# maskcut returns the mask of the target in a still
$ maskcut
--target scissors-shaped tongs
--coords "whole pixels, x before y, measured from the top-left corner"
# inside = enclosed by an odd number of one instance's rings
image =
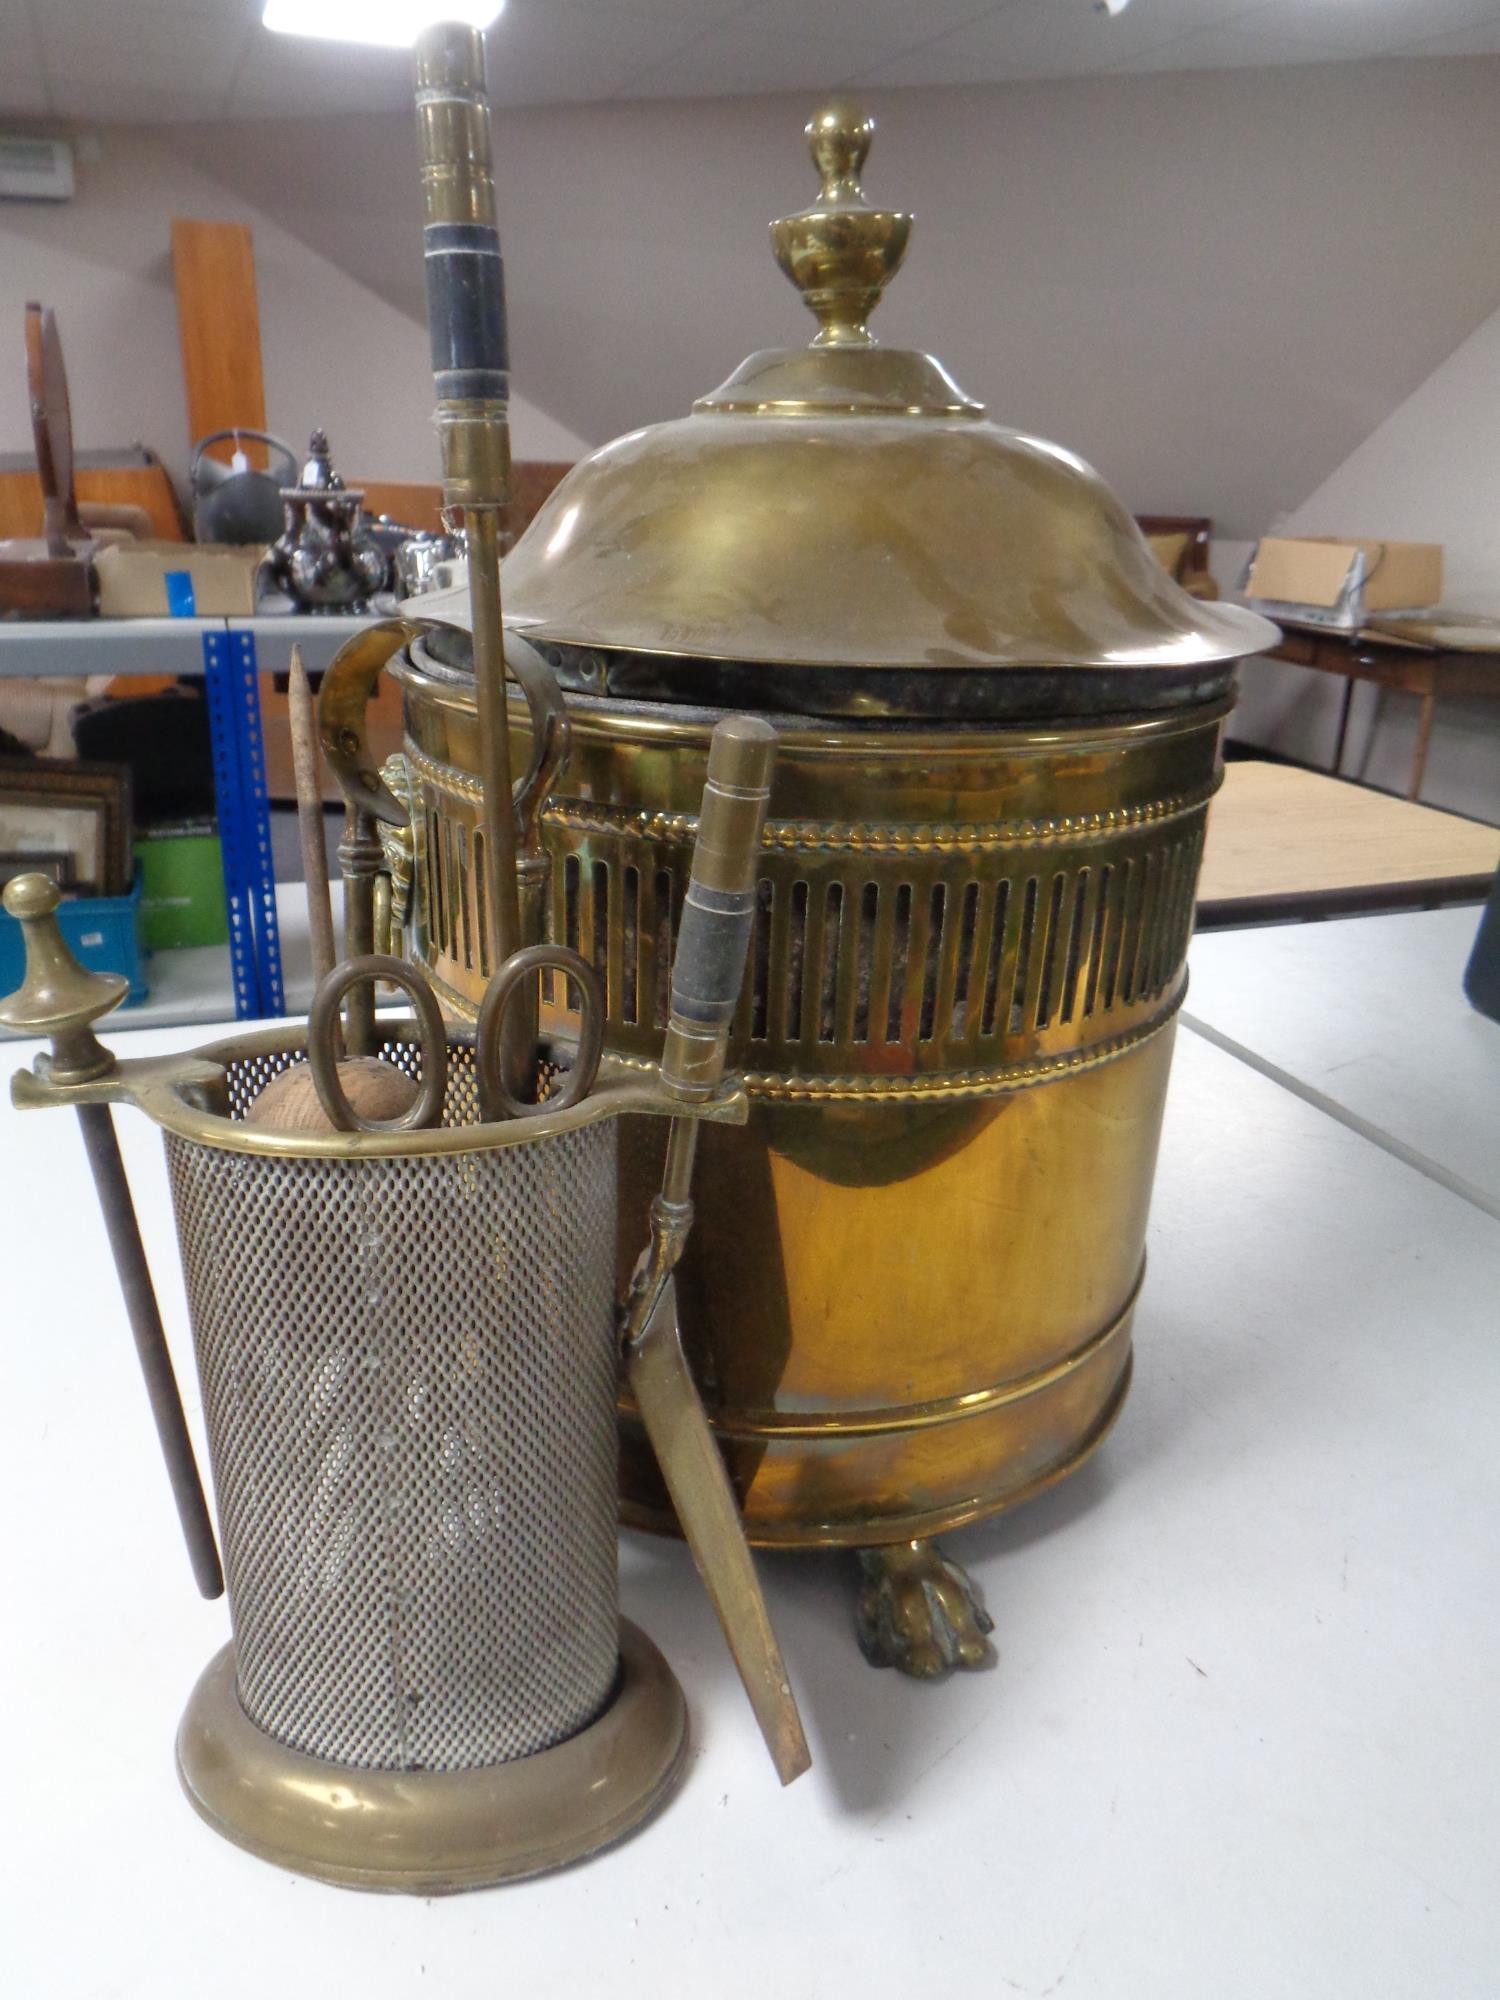
[[[391,956],[371,953],[340,963],[319,985],[309,1013],[306,1043],[308,1061],[323,1109],[337,1131],[393,1132],[436,1128],[442,1122],[447,1092],[448,1060],[446,1031],[435,989],[420,967]],[[475,1031],[475,1077],[482,1121],[494,1122],[568,1110],[590,1093],[601,1063],[605,999],[596,969],[570,948],[544,942],[520,948],[503,963],[488,983]],[[420,1091],[407,1111],[386,1120],[362,1114],[350,1103],[338,1070],[345,1037],[340,1012],[348,995],[363,990],[371,999],[380,981],[400,987],[413,1002],[422,1061]],[[502,1054],[507,1021],[514,1006],[535,1010],[535,979],[545,971],[559,972],[575,984],[580,996],[580,1027],[575,1053],[544,1099],[515,1096],[507,1082]]]

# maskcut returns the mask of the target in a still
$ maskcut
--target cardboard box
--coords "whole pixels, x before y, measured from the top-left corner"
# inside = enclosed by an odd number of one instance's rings
[[[94,559],[101,617],[233,616],[254,614],[256,606],[256,577],[265,556],[264,548],[157,541],[145,541],[102,548]]]
[[[1319,537],[1265,537],[1256,545],[1241,590],[1254,607],[1273,619],[1345,631],[1359,630],[1369,613],[1417,610],[1438,604],[1443,591],[1443,550],[1441,545]]]

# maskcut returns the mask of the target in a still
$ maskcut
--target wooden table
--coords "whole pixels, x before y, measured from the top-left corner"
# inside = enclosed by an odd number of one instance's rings
[[[1224,785],[1211,807],[1199,893],[1198,925],[1209,928],[1302,917],[1341,915],[1382,908],[1419,907],[1483,899],[1500,859],[1500,829],[1295,767],[1256,762],[1227,764]]]
[[[1432,625],[1432,638],[1371,628],[1349,635],[1290,625],[1282,619],[1283,639],[1268,656],[1344,677],[1345,686],[1331,771],[1336,776],[1341,770],[1355,681],[1363,681],[1419,696],[1420,714],[1406,797],[1413,802],[1419,798],[1439,695],[1500,695],[1500,625],[1490,620]]]

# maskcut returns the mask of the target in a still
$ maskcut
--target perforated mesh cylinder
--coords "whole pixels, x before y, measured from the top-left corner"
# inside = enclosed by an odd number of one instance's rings
[[[450,1771],[507,1762],[555,1744],[588,1725],[611,1697],[618,1652],[614,1311],[615,1125],[610,1121],[502,1149],[408,1158],[283,1159],[222,1150],[168,1134],[166,1150],[206,1414],[243,1708],[255,1724],[291,1748],[360,1768]],[[228,1093],[238,1116],[290,1053],[231,1066]],[[472,1059],[453,1049],[447,1123],[472,1118]],[[415,1049],[390,1044],[382,1052],[415,1071]]]

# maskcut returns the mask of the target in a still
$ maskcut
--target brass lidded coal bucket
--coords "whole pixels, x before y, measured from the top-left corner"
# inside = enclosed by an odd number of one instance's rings
[[[879,347],[865,322],[905,250],[911,217],[869,207],[858,182],[873,124],[850,105],[832,104],[807,128],[823,189],[810,209],[772,225],[774,251],[820,323],[810,348],[757,352],[686,418],[628,434],[579,465],[556,490],[505,563],[507,620],[551,661],[569,694],[573,751],[542,823],[552,867],[550,933],[594,960],[607,991],[607,1046],[620,1061],[646,1063],[665,1019],[668,961],[712,725],[727,707],[766,712],[780,736],[750,959],[732,1047],[752,1100],[748,1128],[706,1130],[697,1232],[677,1284],[682,1333],[756,1544],[862,1550],[861,1638],[870,1657],[928,1675],[985,1659],[987,1615],[930,1538],[1030,1496],[1076,1467],[1107,1431],[1126,1394],[1150,1192],[1208,805],[1217,785],[1235,661],[1271,642],[1275,629],[1246,611],[1190,599],[1160,567],[1133,521],[1090,469],[1063,448],[996,426],[930,356]],[[449,619],[400,655],[414,852],[410,945],[455,1015],[472,1017],[485,980],[475,706],[462,603],[429,597],[422,615]],[[628,1522],[670,1530],[673,1517],[629,1397],[621,1402],[623,1510]],[[622,1161],[626,1243],[659,1169],[646,1136]]]

